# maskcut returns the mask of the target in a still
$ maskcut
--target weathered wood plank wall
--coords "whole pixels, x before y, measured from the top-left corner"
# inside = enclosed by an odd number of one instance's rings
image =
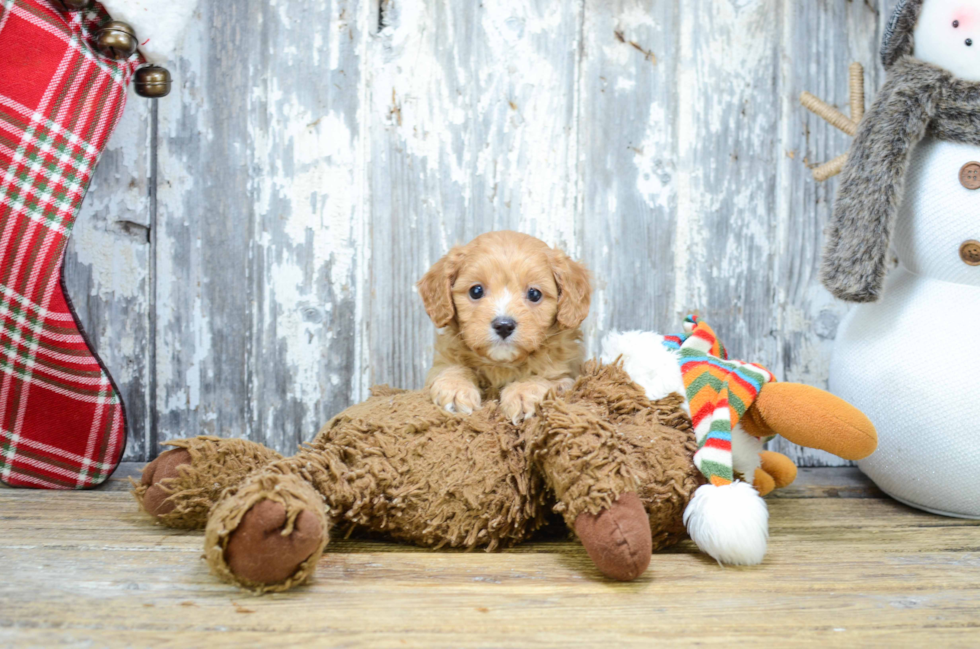
[[[372,382],[419,387],[431,356],[433,330],[413,289],[414,281],[451,245],[491,229],[520,228],[585,259],[596,275],[594,309],[585,326],[592,351],[606,330],[629,328],[676,329],[684,313],[696,308],[722,332],[733,353],[769,364],[782,378],[824,385],[835,329],[846,308],[821,289],[816,275],[821,238],[836,184],[815,185],[806,166],[844,152],[848,139],[798,107],[797,96],[805,88],[846,109],[848,63],[865,63],[869,90],[881,85],[876,46],[894,0],[574,0],[487,0],[482,3],[442,0],[204,0],[171,64],[177,88],[155,107],[135,97],[99,168],[69,250],[66,273],[82,317],[125,395],[132,426],[127,459],[147,459],[168,439],[204,433],[252,438],[288,452],[335,412],[365,397]],[[782,449],[804,464],[834,463],[835,459],[787,445]]]

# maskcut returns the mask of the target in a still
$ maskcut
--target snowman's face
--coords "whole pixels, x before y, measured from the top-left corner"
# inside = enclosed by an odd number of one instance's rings
[[[980,81],[980,0],[925,0],[914,33],[914,57],[943,68],[964,80]]]

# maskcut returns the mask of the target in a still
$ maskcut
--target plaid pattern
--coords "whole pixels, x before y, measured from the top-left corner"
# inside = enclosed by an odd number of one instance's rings
[[[99,4],[84,12],[63,14],[45,0],[0,0],[0,480],[10,485],[41,488],[70,489],[91,487],[104,481],[117,466],[125,445],[125,421],[122,401],[107,372],[89,348],[65,293],[61,277],[64,249],[96,163],[123,110],[128,82],[142,60],[138,54],[123,62],[102,58],[92,46],[93,33],[110,18]]]
[[[683,334],[664,337],[663,344],[667,349],[677,352],[698,446],[694,459],[696,466],[710,483],[719,486],[730,484],[734,479],[732,456],[732,431],[755,400],[764,385],[775,380],[774,376],[760,365],[729,359],[727,352],[712,328],[692,315],[686,319]]]

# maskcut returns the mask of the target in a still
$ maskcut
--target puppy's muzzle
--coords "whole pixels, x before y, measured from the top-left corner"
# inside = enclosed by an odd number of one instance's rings
[[[506,339],[513,333],[517,326],[516,322],[513,318],[507,317],[497,317],[490,323],[493,329],[502,340]]]

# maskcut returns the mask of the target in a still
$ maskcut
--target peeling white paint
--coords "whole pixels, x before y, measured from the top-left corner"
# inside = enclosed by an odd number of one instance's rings
[[[116,298],[145,298],[146,282],[148,271],[148,243],[145,229],[148,224],[149,202],[145,183],[132,181],[133,176],[145,178],[148,171],[145,115],[138,110],[131,110],[125,114],[107,146],[102,165],[94,177],[73,231],[71,245],[76,257],[76,263],[88,266],[93,278],[89,293],[105,300]]]
[[[785,379],[823,384],[836,324],[846,310],[820,289],[816,268],[830,189],[814,187],[802,160],[828,159],[841,152],[847,139],[807,117],[795,103],[801,89],[812,90],[839,104],[846,96],[846,63],[861,59],[873,77],[878,16],[866,3],[791,3],[787,0],[701,0],[665,4],[649,0],[591,0],[547,6],[526,0],[462,3],[427,0],[390,0],[382,32],[370,1],[272,0],[229,9],[215,0],[203,0],[174,59],[175,93],[159,103],[159,229],[154,234],[157,292],[150,296],[149,255],[135,232],[149,221],[144,185],[128,186],[130,169],[145,163],[140,123],[124,124],[111,146],[121,169],[96,181],[72,242],[75,267],[92,304],[122,304],[155,326],[157,395],[148,395],[162,417],[161,439],[203,432],[254,436],[288,452],[297,437],[307,438],[345,400],[361,400],[373,380],[417,388],[431,356],[432,330],[412,285],[447,247],[487,229],[521,228],[584,259],[596,270],[592,315],[585,324],[589,348],[613,324],[676,330],[685,311],[697,307],[719,315],[727,344],[771,365]],[[142,335],[120,305],[97,325],[113,359],[141,353]],[[148,365],[119,370],[124,380],[147,381]],[[128,233],[116,225],[121,219],[138,225]]]

